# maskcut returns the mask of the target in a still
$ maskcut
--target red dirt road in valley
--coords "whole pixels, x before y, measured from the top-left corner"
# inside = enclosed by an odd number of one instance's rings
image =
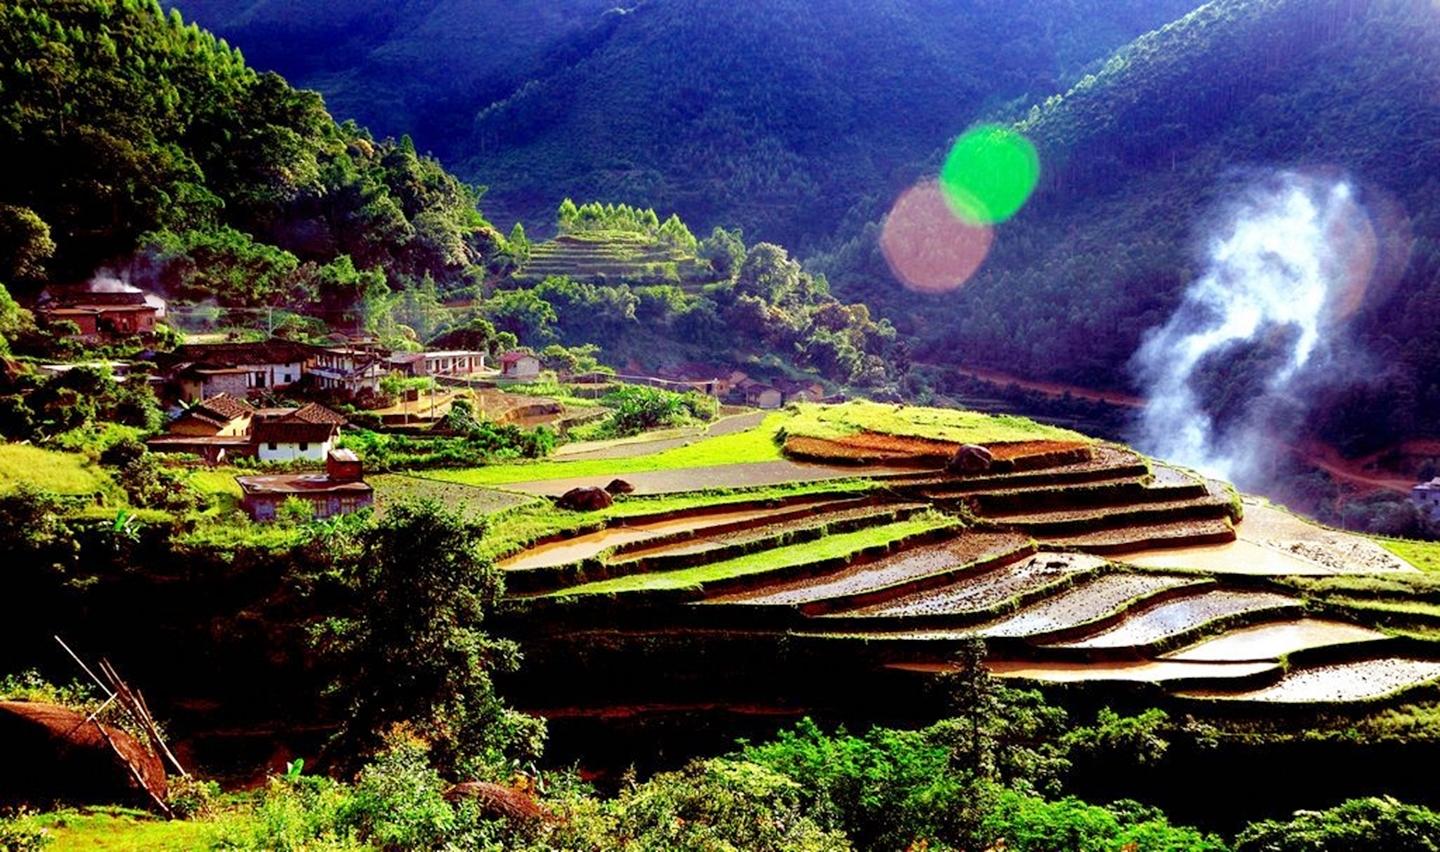
[[[1061,397],[1067,393],[1076,398],[1135,408],[1141,407],[1145,402],[1142,398],[1114,391],[1097,390],[1068,384],[1028,379],[999,371],[973,367],[955,366],[950,368],[959,374],[985,382],[1002,386],[1015,385],[1022,388],[1055,397]]]
[[[1408,494],[1414,483],[1412,479],[1393,472],[1366,470],[1364,466],[1366,458],[1346,459],[1334,448],[1316,441],[1309,441],[1299,445],[1289,445],[1283,446],[1311,465],[1324,471],[1340,481],[1361,489],[1378,489]]]

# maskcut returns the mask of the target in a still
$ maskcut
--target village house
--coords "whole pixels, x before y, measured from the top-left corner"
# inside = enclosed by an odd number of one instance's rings
[[[413,353],[397,353],[390,356],[388,360],[390,370],[411,377],[442,376],[468,376],[485,370],[485,354],[480,352],[457,350]]]
[[[1428,481],[1417,484],[1411,489],[1411,500],[1423,514],[1432,519],[1440,520],[1440,475]]]
[[[256,521],[273,521],[278,515],[280,507],[287,499],[295,498],[309,503],[314,517],[320,519],[351,513],[373,505],[373,488],[363,480],[363,465],[351,450],[330,451],[325,457],[326,472],[240,476],[235,478],[242,490],[241,507]]]
[[[353,397],[368,391],[372,393],[378,392],[380,380],[387,374],[388,356],[372,348],[347,345],[314,349],[308,371],[316,385],[320,389]]]
[[[64,286],[53,285],[42,291],[37,300],[36,313],[46,322],[70,321],[77,326],[79,339],[94,342],[155,332],[156,324],[165,316],[165,302],[157,296],[126,285],[103,288],[88,284]]]
[[[252,423],[251,434],[256,457],[263,461],[326,460],[345,420],[341,415],[316,403],[309,403],[297,409],[274,409],[257,411]]]
[[[182,400],[192,402],[223,394],[240,397],[268,390],[283,389],[300,381],[305,372],[310,353],[305,345],[277,339],[240,343],[188,344],[180,346],[166,360],[171,366],[171,374]]]
[[[513,351],[504,354],[501,358],[501,373],[503,378],[517,380],[533,380],[539,376],[541,369],[541,364],[538,358],[532,354],[523,352]]]
[[[221,394],[198,402],[182,412],[167,428],[167,434],[178,436],[243,436],[248,434],[256,409],[244,399],[226,394]]]
[[[778,409],[784,404],[784,396],[781,390],[770,385],[747,377],[732,388],[732,397],[742,401],[746,405],[762,409]]]
[[[169,425],[165,433],[147,440],[146,444],[152,451],[190,453],[197,455],[211,463],[218,463],[227,457],[253,455],[254,450],[250,434],[252,420],[257,410],[243,399],[222,394],[197,403],[181,412]]]

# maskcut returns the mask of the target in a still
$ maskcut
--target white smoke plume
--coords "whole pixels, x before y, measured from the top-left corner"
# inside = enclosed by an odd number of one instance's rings
[[[141,292],[138,288],[117,276],[112,270],[103,269],[96,272],[87,283],[86,288],[92,292],[118,293],[123,292]]]
[[[1374,232],[1348,181],[1308,177],[1289,172],[1276,175],[1245,193],[1210,243],[1205,274],[1190,285],[1178,309],[1163,326],[1149,330],[1132,363],[1146,393],[1135,443],[1145,452],[1243,485],[1256,483],[1258,454],[1273,450],[1266,440],[1282,439],[1304,408],[1302,381],[1307,370],[1328,362],[1335,329],[1363,296],[1374,258]],[[1224,393],[1203,393],[1202,383],[1217,371],[1233,384],[1220,387]],[[1223,419],[1212,400],[1233,397]],[[1265,349],[1265,358],[1245,358],[1256,346]]]

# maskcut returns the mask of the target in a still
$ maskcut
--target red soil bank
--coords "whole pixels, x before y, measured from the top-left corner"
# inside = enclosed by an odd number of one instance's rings
[[[153,803],[106,739],[107,735],[131,765],[139,769],[146,789],[163,801],[166,793],[166,775],[161,760],[130,735],[109,726],[101,727],[81,714],[58,705],[29,702],[0,702],[0,804],[36,803],[45,804],[55,800],[86,804],[128,803],[150,807]]]

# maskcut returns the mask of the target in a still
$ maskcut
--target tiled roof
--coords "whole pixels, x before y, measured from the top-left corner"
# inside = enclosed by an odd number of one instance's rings
[[[246,495],[275,494],[290,494],[343,493],[368,494],[374,491],[369,484],[358,480],[332,480],[327,474],[311,473],[303,474],[279,474],[235,477]]]
[[[191,409],[192,413],[199,412],[216,416],[228,421],[255,414],[255,409],[247,401],[228,394],[220,394],[203,400]]]
[[[281,418],[282,422],[291,421],[332,424],[336,426],[344,425],[346,421],[344,416],[318,403],[310,402],[297,409]]]
[[[336,423],[295,421],[287,418],[282,420],[266,420],[255,423],[252,428],[254,438],[257,443],[322,443],[332,439],[338,431],[339,427]]]

